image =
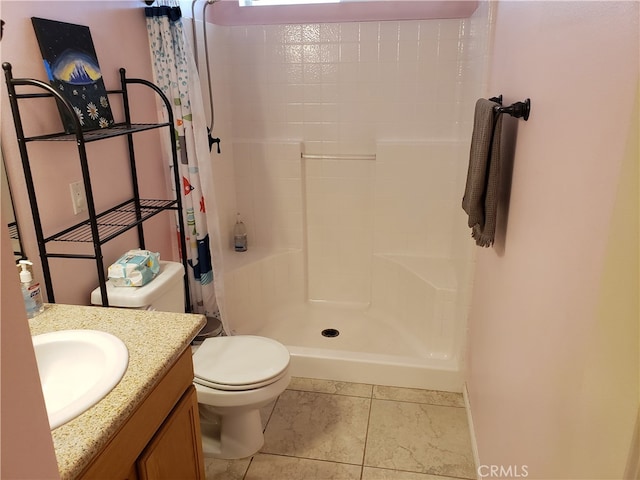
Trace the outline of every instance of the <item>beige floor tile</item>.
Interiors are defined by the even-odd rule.
[[[210,458],[204,458],[205,472],[205,476],[206,480],[241,480],[243,479],[252,458],[248,458],[236,460],[226,460]]]
[[[258,454],[253,460],[248,470],[245,480],[360,480],[361,466],[324,461],[265,454]]]
[[[368,466],[456,477],[475,478],[473,458],[465,409],[461,408],[382,400],[372,400],[372,404],[364,465]]]
[[[292,390],[327,393],[371,398],[373,386],[369,384],[355,383],[326,380],[295,377],[293,377],[287,389]]]
[[[287,390],[280,396],[265,432],[265,444],[260,452],[347,463],[362,464],[369,411],[371,399],[366,398]]]
[[[260,414],[262,425],[263,432],[266,427],[270,417],[276,404],[277,400],[274,400],[274,401],[265,406],[260,409]]]
[[[447,406],[464,407],[464,400],[462,394],[458,393],[406,388],[383,386],[374,386],[373,391],[373,398],[378,399],[423,403]]]
[[[383,469],[370,467],[364,467],[361,480],[454,480],[450,477],[445,477],[427,474],[394,470]]]

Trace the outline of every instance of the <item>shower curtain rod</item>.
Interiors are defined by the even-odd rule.
[[[212,137],[215,124],[215,111],[213,103],[213,99],[209,58],[207,33],[206,10],[209,5],[212,5],[220,0],[205,0],[203,6],[202,13],[204,53],[206,68],[210,118],[209,124],[207,127],[209,146],[210,152],[214,143],[217,143],[217,154],[221,153],[220,145],[221,139]],[[192,16],[191,21],[192,29],[193,53],[197,71],[200,75],[200,70],[198,56],[197,28],[195,14],[195,5],[200,0],[192,0],[191,9]]]
[[[376,155],[374,154],[370,155],[366,154],[362,155],[354,154],[335,154],[331,155],[315,154],[309,154],[301,153],[301,159],[309,159],[332,160],[376,160]]]

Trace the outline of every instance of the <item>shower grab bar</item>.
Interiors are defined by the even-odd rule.
[[[334,154],[330,155],[316,154],[309,154],[301,153],[301,158],[304,159],[329,160],[363,160],[376,161],[376,155],[374,154],[367,155],[367,154],[362,155],[356,154]]]
[[[516,102],[509,106],[501,106],[495,107],[494,111],[501,114],[505,113],[515,118],[523,118],[526,122],[529,117],[531,105],[530,99],[528,98],[522,102]],[[502,94],[497,97],[493,97],[488,99],[502,105]]]

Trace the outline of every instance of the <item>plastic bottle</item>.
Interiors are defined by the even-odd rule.
[[[237,216],[233,231],[234,239],[234,248],[236,252],[242,252],[247,251],[247,232],[246,228],[244,224],[240,219],[240,215],[238,212]]]
[[[23,297],[28,318],[31,319],[43,311],[44,307],[39,283],[33,281],[32,275],[28,268],[32,263],[26,260],[21,260],[19,263],[22,270],[20,273],[20,278]]]

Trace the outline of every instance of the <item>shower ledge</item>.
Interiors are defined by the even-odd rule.
[[[224,268],[226,272],[229,272],[240,269],[246,266],[274,256],[295,252],[300,252],[301,249],[285,248],[250,247],[246,252],[237,252],[230,250],[224,252]]]
[[[380,257],[388,260],[400,265],[416,275],[420,278],[434,287],[441,290],[456,290],[457,284],[455,272],[452,260],[445,258],[438,258],[421,256],[383,254],[374,254]]]

